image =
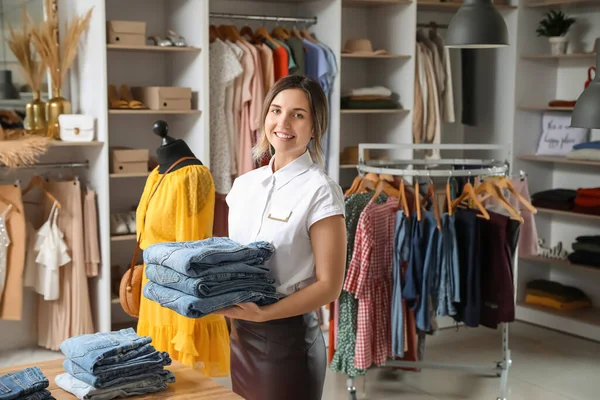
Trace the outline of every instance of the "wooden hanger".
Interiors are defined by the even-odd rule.
[[[232,37],[231,36],[228,26],[224,25],[221,25],[217,27],[217,31],[219,34],[219,38],[221,38],[223,40],[228,40],[233,42],[234,41]]]
[[[273,36],[281,41],[286,41],[288,38],[289,40],[289,33],[288,35],[283,27],[275,27],[272,32],[272,36]]]
[[[32,177],[28,184],[22,192],[23,197],[35,187],[40,188],[46,197],[48,197],[52,201],[57,203],[57,206],[60,210],[61,205],[55,197],[46,189],[46,184],[42,177],[36,175]]]
[[[535,214],[537,213],[537,209],[519,193],[516,190],[510,179],[503,177],[503,178],[491,181],[499,188],[502,189],[506,189],[526,208],[531,212]]]
[[[388,181],[384,180],[380,180],[377,185],[375,192],[371,200],[375,201],[379,195],[383,192],[390,196],[400,197],[400,194],[398,190],[391,185]]]
[[[487,193],[491,195],[491,197],[497,200],[501,206],[507,210],[511,216],[511,219],[517,220],[523,222],[523,220],[518,211],[507,201],[499,187],[495,185],[493,181],[485,181],[478,186],[475,190],[475,194],[478,195],[483,193]]]
[[[451,194],[450,178],[448,178],[446,185],[446,198],[448,211],[448,215],[451,216],[453,215],[452,203]]]
[[[429,179],[429,185],[427,194],[424,200],[426,200],[430,198],[432,199],[432,204],[434,215],[436,221],[436,225],[439,232],[442,228],[441,225],[441,220],[437,201],[436,196],[435,190],[432,179]]]
[[[420,187],[418,180],[416,180],[414,185],[415,191],[415,205],[417,216],[417,220],[421,222],[421,204],[420,195],[419,191]]]
[[[399,190],[398,203],[396,209],[398,212],[401,208],[408,219],[410,216],[410,209],[409,209],[406,195],[406,191],[404,179],[402,177],[400,184]]]
[[[365,193],[369,190],[375,190],[377,185],[379,182],[379,180],[374,181],[365,177],[361,182],[357,191],[357,193]]]
[[[262,27],[260,27],[255,31],[255,35],[258,37],[262,37],[266,40],[275,48],[279,48],[280,46],[271,36],[265,26]]]
[[[452,202],[451,207],[454,209],[463,201],[467,199],[471,199],[476,207],[482,214],[477,216],[489,220],[490,218],[489,214],[485,208],[482,204],[478,199],[474,189],[471,183],[468,182],[464,185],[462,194],[456,199]]]
[[[246,37],[248,40],[250,42],[254,44],[256,43],[254,31],[253,32],[252,28],[247,25],[246,25],[239,32],[242,37]]]
[[[209,37],[210,43],[213,43],[217,38],[221,38],[221,36],[216,26],[211,24],[209,27]]]
[[[234,41],[244,42],[245,40],[240,34],[236,26],[232,25],[230,25],[228,26],[232,37],[236,40]]]
[[[355,193],[364,177],[360,176],[359,174],[353,181],[352,185],[348,188],[344,194],[346,195],[344,196],[349,196]]]
[[[318,42],[310,33],[307,29],[301,29],[300,32],[303,38],[304,38],[315,44],[318,44]]]

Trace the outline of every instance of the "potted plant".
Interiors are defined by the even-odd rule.
[[[553,55],[558,55],[566,53],[568,39],[567,39],[566,35],[574,22],[575,24],[575,19],[566,16],[562,11],[550,10],[545,14],[545,18],[540,21],[538,29],[536,31],[538,36],[543,36],[547,37],[551,45],[551,51]]]

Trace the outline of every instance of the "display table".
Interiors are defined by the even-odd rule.
[[[196,398],[206,400],[244,400],[239,396],[208,378],[202,375],[196,370],[185,366],[178,362],[174,361],[171,365],[165,368],[171,370],[175,375],[177,381],[173,384],[169,384],[167,390],[157,393],[132,397],[132,399],[163,399],[167,398],[171,400],[186,399]],[[72,400],[77,398],[73,395],[64,391],[57,386],[53,381],[56,376],[65,372],[62,365],[64,358],[52,361],[42,362],[34,364],[24,365],[20,365],[4,368],[0,368],[0,376],[5,374],[22,370],[28,367],[38,366],[50,382],[48,389],[57,400]]]

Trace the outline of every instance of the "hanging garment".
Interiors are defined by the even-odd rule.
[[[96,192],[88,189],[84,196],[84,205],[83,209],[84,217],[84,225],[85,243],[84,248],[87,277],[93,277],[98,276],[98,270],[100,263],[100,252],[98,232],[98,216],[96,204]]]
[[[439,97],[435,74],[433,57],[431,56],[432,52],[423,44],[421,44],[424,56],[423,58],[427,82],[427,87],[429,92],[427,97],[428,99],[428,122],[427,120],[424,142],[432,144],[441,144],[441,123],[439,101]],[[437,148],[426,152],[426,158],[431,159],[440,159],[440,152]]]
[[[332,93],[338,71],[338,67],[335,54],[332,49],[323,43],[319,42],[318,45],[325,51],[327,63],[327,73],[326,78],[322,84],[328,101],[328,106],[330,121],[333,119],[332,114],[332,100],[333,102]],[[326,171],[329,165],[331,134],[330,136],[331,124],[328,124],[326,132],[324,132],[324,136],[322,146],[325,159],[325,169]]]
[[[274,68],[274,63],[273,52],[265,43],[260,43],[255,45],[258,50],[260,54],[261,60],[261,64],[263,73],[263,77],[264,93],[268,93],[275,81]]]
[[[150,194],[160,178],[157,167],[149,176],[139,204],[136,219],[138,232],[142,232],[143,238],[139,248],[144,249],[155,243],[201,240],[212,236],[214,201],[214,185],[209,171],[205,166],[193,165],[170,172],[164,179],[151,201],[148,201]],[[150,336],[156,350],[168,352],[173,359],[199,369],[205,376],[227,376],[229,372],[229,334],[224,317],[220,315],[211,315],[198,319],[186,318],[141,296],[140,311],[137,333],[142,336]],[[143,287],[149,282],[144,271],[142,282]]]
[[[33,288],[35,292],[41,295],[45,301],[49,301],[58,300],[60,295],[60,278],[59,269],[72,260],[68,253],[68,248],[64,240],[64,236],[57,226],[58,214],[57,204],[54,203],[49,214],[48,218],[37,232],[28,222],[28,234],[31,234],[27,251],[25,271],[25,286]]]
[[[454,105],[454,89],[452,75],[452,66],[450,58],[450,53],[448,48],[444,46],[444,41],[437,33],[430,29],[429,37],[437,47],[442,60],[445,73],[444,89],[442,94],[440,96],[442,105],[440,110],[443,121],[450,123],[454,123],[456,121]]]
[[[61,205],[60,218],[55,225],[63,232],[65,242],[70,251],[71,262],[61,267],[59,271],[60,291],[58,300],[49,302],[43,300],[40,296],[38,303],[39,310],[38,317],[38,345],[53,350],[59,350],[61,343],[69,337],[84,334],[89,334],[94,332],[85,262],[83,218],[81,187],[79,181],[49,181],[47,188]],[[48,199],[44,198],[45,213],[49,218],[53,204]]]
[[[355,367],[355,357],[356,341],[358,318],[358,300],[349,292],[343,289],[339,298],[339,323],[337,337],[338,342],[336,348],[330,367],[334,371],[341,372],[353,376],[365,375],[366,370]],[[356,233],[361,214],[373,196],[371,193],[352,194],[345,201],[345,208],[347,236],[347,246],[346,271],[348,271],[353,255],[355,243]],[[387,199],[387,195],[383,194],[374,201],[378,204],[384,203]]]
[[[251,147],[255,146],[257,139],[257,135],[261,125],[261,118],[263,103],[266,94],[264,90],[263,74],[261,62],[261,57],[258,51],[254,46],[247,42],[243,42],[251,52],[254,68],[250,87],[252,96],[249,112],[249,120],[251,135]],[[250,152],[250,159],[252,159],[251,154],[251,149]]]
[[[7,269],[4,290],[0,299],[0,319],[11,320],[21,320],[22,316],[23,292],[23,273],[25,262],[26,236],[26,228],[25,215],[23,206],[21,188],[17,185],[0,185],[0,194],[4,200],[13,206],[5,221],[7,232],[12,244],[8,247],[7,260]],[[0,209],[3,213],[5,209]]]
[[[412,125],[413,135],[413,143],[418,144],[422,143],[424,115],[425,109],[423,97],[425,95],[426,87],[424,88],[421,83],[421,58],[422,56],[417,43],[415,50],[415,67],[414,90],[413,115]]]
[[[274,63],[274,78],[276,83],[280,79],[289,75],[289,71],[288,67],[289,59],[288,53],[282,45],[278,47],[271,47],[273,51]],[[270,42],[264,42],[269,46],[271,46]]]
[[[305,57],[304,50],[303,41],[295,36],[291,36],[291,37],[287,39],[285,43],[290,50],[293,58],[297,67],[295,71],[290,70],[290,74],[294,73],[295,74],[303,76],[305,75]]]
[[[252,153],[252,139],[253,133],[251,119],[251,104],[253,97],[252,87],[255,68],[254,59],[252,53],[246,45],[238,41],[236,45],[242,49],[244,53],[242,60],[243,74],[243,78],[241,102],[241,113],[238,152],[238,176],[253,170]]]
[[[393,258],[393,287],[391,308],[392,312],[392,352],[394,356],[404,357],[406,348],[405,333],[406,323],[405,325],[406,316],[404,311],[405,305],[402,299],[402,286],[403,282],[402,275],[402,265],[408,262],[410,258],[411,244],[411,236],[410,238],[412,220],[408,219],[405,214],[404,210],[396,211],[396,224],[394,237]]]
[[[8,204],[5,209],[0,215],[0,297],[2,297],[6,281],[7,271],[7,259],[9,246],[11,243],[6,224],[6,219],[7,215],[12,209],[12,204]]]
[[[237,60],[236,56],[223,41],[217,38],[210,46],[210,134],[211,138],[210,145],[210,164],[216,192],[224,194],[228,193],[232,186],[231,163],[231,152],[230,136],[227,130],[225,107],[225,97],[227,87],[233,84],[234,79],[243,73],[242,67]]]
[[[240,88],[242,81],[243,70],[240,73],[236,75],[235,79],[226,86],[225,95],[225,103],[224,107],[227,132],[229,137],[231,168],[230,174],[233,176],[237,175],[237,158],[236,153],[238,145],[235,141],[239,141],[239,132],[235,115],[234,102],[240,103]],[[234,45],[230,41],[225,41],[225,43],[235,56],[238,64],[241,70],[241,60],[244,53],[239,47]]]
[[[298,68],[298,66],[294,58],[292,51],[288,45],[282,41],[278,40],[279,39],[274,39],[277,44],[278,44],[285,49],[287,53],[288,67],[288,75],[293,75],[297,74]]]
[[[357,229],[353,256],[344,285],[344,289],[354,294],[359,300],[357,336],[356,335],[355,367],[362,369],[368,368],[373,364],[382,366],[391,355],[391,309],[392,287],[392,263],[393,243],[390,239],[394,236],[395,220],[395,208],[397,204],[397,199],[389,197],[387,203],[380,205],[370,202],[362,212]]]
[[[232,156],[233,158],[231,166],[235,168],[231,171],[233,176],[238,175],[239,170],[238,159],[240,139],[241,111],[242,102],[243,80],[243,73],[236,77],[233,83],[233,96],[231,110],[232,108],[232,121],[233,129],[230,134],[232,139]],[[228,46],[236,55],[236,57],[240,65],[244,66],[244,58],[245,54],[241,48],[235,44],[234,44],[229,41],[224,41]]]

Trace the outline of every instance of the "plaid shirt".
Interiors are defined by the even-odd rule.
[[[344,286],[345,290],[353,294],[359,301],[357,332],[354,364],[356,368],[363,369],[369,368],[372,364],[383,365],[392,354],[391,337],[391,317],[393,241],[395,226],[397,199],[390,197],[387,203],[381,205],[371,202],[366,206],[361,215],[356,233],[353,256]]]

